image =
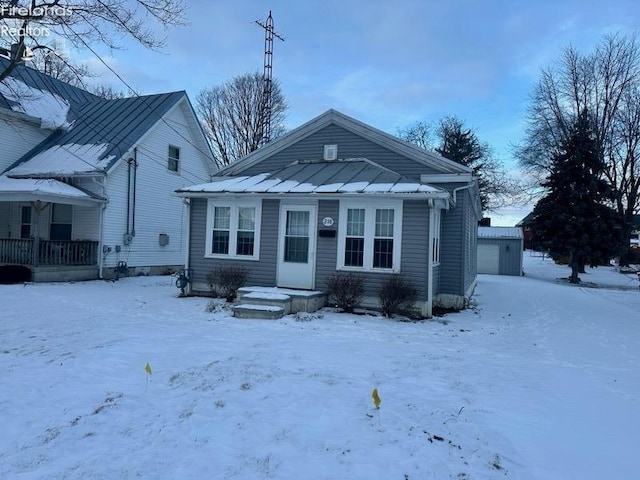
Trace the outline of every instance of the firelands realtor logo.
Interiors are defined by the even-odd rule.
[[[57,17],[67,17],[73,14],[73,7],[64,5],[21,6],[14,5],[0,2],[0,19],[7,20],[16,20],[21,21],[22,26],[12,26],[7,23],[0,25],[0,36],[9,36],[13,38],[24,36],[38,37],[49,36],[51,32],[47,26],[32,25],[23,21],[30,21],[37,22],[44,19],[49,19]]]

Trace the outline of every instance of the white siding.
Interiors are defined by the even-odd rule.
[[[0,173],[7,169],[13,163],[32,148],[46,138],[52,132],[44,130],[35,125],[22,120],[4,115],[0,111],[0,145],[2,146],[0,150]]]
[[[108,175],[107,184],[108,205],[104,212],[103,235],[103,244],[113,249],[104,257],[105,267],[113,267],[120,261],[126,261],[129,267],[143,266],[183,265],[185,258],[185,235],[187,224],[186,209],[182,199],[172,195],[176,189],[193,184],[206,182],[211,179],[202,154],[193,144],[197,144],[196,139],[188,126],[189,122],[185,114],[184,100],[164,117],[166,122],[159,122],[137,147],[137,159],[138,163],[136,189],[135,220],[135,234],[130,245],[123,245],[123,236],[126,232],[127,190],[128,167],[126,162],[121,163]],[[180,170],[177,174],[167,169],[169,144],[180,148]],[[168,234],[169,244],[163,247],[159,246],[159,234]],[[121,252],[116,252],[116,246],[120,246]]]

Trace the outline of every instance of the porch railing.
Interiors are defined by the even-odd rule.
[[[37,266],[97,265],[98,256],[98,241],[65,241],[30,239],[0,239],[0,263],[4,263]]]

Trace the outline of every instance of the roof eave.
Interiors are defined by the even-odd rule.
[[[380,197],[434,199],[439,199],[448,200],[451,195],[447,192],[347,192],[339,192],[319,193],[315,192],[305,193],[286,192],[282,193],[262,192],[232,192],[228,191],[210,192],[195,192],[191,191],[177,190],[172,195],[184,198],[208,198],[220,196],[251,196],[265,198],[281,198],[285,197],[306,198],[322,199],[351,198],[358,196],[375,197]]]

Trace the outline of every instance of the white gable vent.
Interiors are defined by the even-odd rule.
[[[338,145],[334,144],[332,145],[324,145],[324,154],[323,158],[325,161],[329,161],[336,160],[337,158]]]

